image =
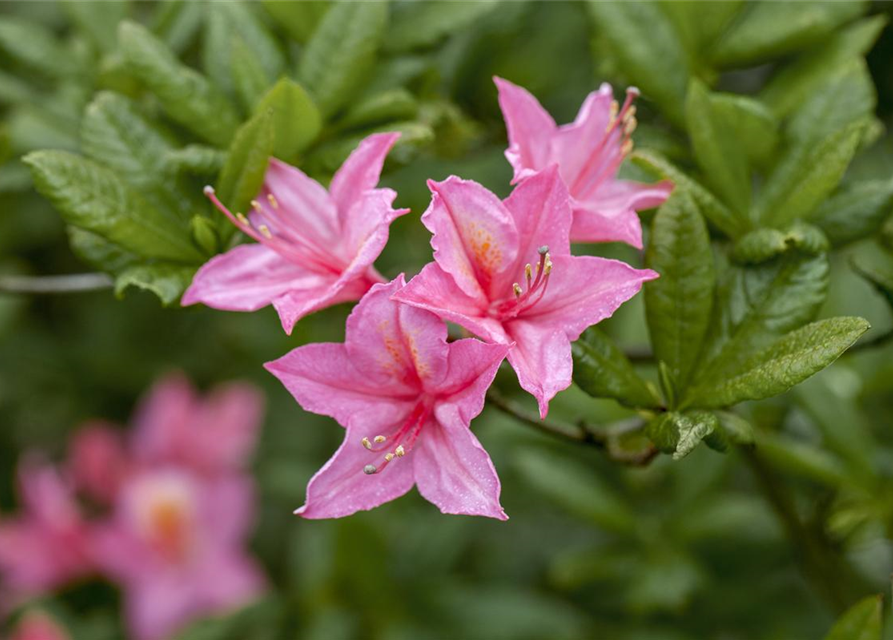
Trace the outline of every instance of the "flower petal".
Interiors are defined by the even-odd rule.
[[[128,470],[129,462],[121,432],[109,424],[96,421],[81,427],[74,436],[69,447],[69,469],[78,488],[98,503],[108,505],[113,502]]]
[[[304,239],[318,247],[337,247],[340,235],[340,228],[337,209],[334,201],[325,188],[298,169],[271,157],[259,198],[259,202],[264,211],[262,215],[264,223],[277,232],[293,239]],[[269,195],[273,196],[276,206],[269,199]]]
[[[231,383],[216,388],[200,403],[189,432],[192,444],[185,453],[191,466],[208,472],[217,471],[223,472],[241,470],[247,462],[258,436],[262,421],[264,399],[258,389],[249,384]]]
[[[467,426],[483,409],[486,391],[492,382],[500,365],[510,350],[510,345],[485,343],[473,338],[457,340],[450,344],[448,373],[437,387],[430,390],[439,398],[436,410],[437,418],[444,424],[463,424]]]
[[[305,289],[292,289],[273,299],[272,304],[279,316],[281,324],[286,334],[290,335],[296,323],[304,317],[322,309],[341,303],[358,300],[362,297],[374,282],[365,276],[357,277],[353,274],[342,274],[338,279],[325,280],[318,286]]]
[[[382,453],[376,454],[365,449],[361,443],[363,437],[369,438],[392,429],[391,421],[367,415],[347,429],[345,440],[335,454],[313,477],[308,485],[305,504],[294,513],[308,519],[336,518],[371,509],[401,496],[408,492],[414,484],[412,463],[406,459],[396,459],[378,473],[366,474],[363,470],[367,464],[379,465],[383,462]],[[407,409],[404,418],[410,413]]]
[[[366,137],[350,155],[334,175],[330,185],[329,191],[337,207],[342,232],[349,232],[353,224],[364,224],[362,213],[352,209],[367,191],[375,188],[379,181],[382,168],[387,155],[401,134],[397,132],[374,134]]]
[[[488,300],[492,292],[492,285],[498,280],[500,275],[513,268],[518,254],[519,236],[512,216],[497,197],[477,183],[452,176],[442,182],[427,182],[432,194],[431,204],[421,218],[423,223],[433,234],[431,242],[435,261],[454,278],[459,288],[471,297],[483,301]]]
[[[547,415],[549,402],[558,392],[570,387],[572,374],[572,361],[570,341],[561,328],[545,323],[538,323],[517,319],[506,324],[505,329],[508,336],[515,344],[508,354],[508,358],[518,377],[520,386],[536,398],[539,406],[540,417],[544,419]]]
[[[395,210],[392,205],[397,193],[390,189],[377,189],[366,192],[354,205],[355,218],[344,230],[343,246],[351,262],[344,271],[344,276],[350,278],[357,277],[367,271],[383,250],[389,238],[389,227],[396,218],[409,212],[408,208]]]
[[[170,463],[176,460],[177,453],[188,448],[187,439],[193,417],[197,414],[199,399],[191,384],[182,374],[174,373],[166,376],[154,385],[140,402],[133,419],[133,427],[130,450],[137,459],[154,465]]]
[[[505,156],[514,169],[514,183],[545,167],[548,161],[549,141],[556,129],[556,124],[549,114],[527,90],[499,77],[493,77],[498,90],[498,99],[506,125],[510,147],[505,151]]]
[[[664,202],[672,190],[673,184],[668,181],[650,184],[612,179],[601,185],[592,197],[585,201],[574,200],[574,218],[570,238],[575,242],[603,242],[620,241],[642,249],[641,225],[637,211],[658,206]]]

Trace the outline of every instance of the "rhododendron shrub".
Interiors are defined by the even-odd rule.
[[[887,8],[864,2],[412,2],[408,0],[190,3],[13,2],[0,11],[0,626],[0,636],[154,640],[322,638],[819,638],[882,638],[878,599],[890,573],[889,435],[893,239]],[[125,430],[117,424],[156,378]]]

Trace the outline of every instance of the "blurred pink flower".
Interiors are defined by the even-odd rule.
[[[618,108],[610,85],[605,84],[587,97],[573,123],[559,126],[529,91],[501,78],[495,77],[501,107],[507,128],[510,145],[505,154],[514,169],[514,184],[553,164],[557,165],[571,196],[574,216],[570,239],[575,242],[601,242],[620,241],[642,249],[642,233],[637,211],[661,205],[673,188],[672,182],[664,181],[652,185],[617,179],[617,173],[621,164],[632,148],[631,135],[636,125],[634,99],[638,94],[638,89],[629,87],[624,105]]]
[[[29,596],[43,593],[88,575],[93,569],[88,546],[88,527],[75,503],[69,485],[55,468],[30,456],[19,467],[20,515],[0,521],[0,586],[4,608]]]
[[[305,410],[333,417],[346,428],[346,437],[340,448],[310,481],[305,504],[295,512],[306,518],[334,518],[370,509],[405,494],[413,485],[444,513],[478,515],[507,519],[499,502],[500,484],[491,460],[469,428],[470,422],[483,409],[485,393],[509,347],[467,339],[448,344],[446,326],[433,314],[390,300],[405,285],[402,274],[393,283],[376,285],[354,309],[347,321],[345,343],[308,344],[265,366],[279,378]]]
[[[588,256],[570,256],[569,231],[572,219],[567,191],[554,165],[520,183],[504,202],[479,184],[452,176],[443,182],[428,181],[433,197],[421,220],[433,234],[434,260],[394,296],[398,301],[433,312],[445,320],[455,322],[488,341],[514,345],[507,354],[522,387],[537,398],[542,418],[547,415],[549,399],[570,385],[572,369],[571,344],[584,329],[612,315],[617,308],[640,290],[643,282],[658,277],[652,270],[637,270],[620,261]]]
[[[334,176],[328,191],[299,170],[276,159],[271,159],[262,190],[248,218],[239,213],[233,214],[221,204],[209,186],[205,192],[216,206],[257,243],[241,245],[212,259],[198,271],[182,299],[183,306],[200,302],[214,308],[238,311],[254,311],[270,304],[276,308],[285,331],[289,334],[299,319],[315,311],[342,302],[358,300],[374,283],[384,281],[372,265],[387,243],[391,221],[409,210],[391,208],[396,195],[393,190],[376,188],[386,155],[399,137],[399,133],[373,134],[363,140]]]
[[[48,615],[42,612],[27,612],[17,625],[12,635],[8,640],[70,640],[69,634],[65,631]]]

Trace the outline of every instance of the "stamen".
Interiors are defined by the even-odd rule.
[[[622,156],[627,156],[632,150],[633,146],[633,142],[630,138],[623,143],[621,148],[621,152]]]
[[[395,450],[394,452],[397,457],[403,457],[406,453],[404,448],[403,445],[398,445]]]
[[[369,437],[363,437],[361,441],[362,445],[367,449],[372,451],[372,445],[368,438]]]
[[[386,441],[386,437],[382,435],[376,435],[373,439],[373,440],[376,444],[380,444]]]
[[[251,200],[250,204],[255,211],[259,213],[263,213],[263,210],[260,204],[257,200]]]
[[[237,220],[243,225],[247,227],[250,227],[250,223],[248,219],[243,213],[237,211],[236,216]]]
[[[210,197],[210,196],[215,194],[215,190],[212,186],[208,185],[206,185],[203,189],[203,191],[204,195]]]
[[[389,462],[394,459],[395,455],[395,454],[390,452],[386,454],[385,455],[385,461],[388,462]]]
[[[548,255],[549,249],[548,245],[544,245],[540,247],[539,247],[537,251],[542,256]]]
[[[532,268],[530,263],[529,263],[525,265],[525,276],[527,283],[529,289],[530,285],[532,278]]]
[[[363,472],[367,475],[371,475],[376,474],[378,470],[375,465],[369,464],[363,468]]]
[[[267,195],[267,198],[271,205],[274,209],[278,209],[279,207],[278,201],[276,199],[272,193],[271,193]]]
[[[263,224],[262,224],[258,226],[258,230],[260,231],[263,236],[269,239],[272,238],[272,234],[269,229],[267,225]]]
[[[514,283],[513,286],[513,290],[516,297],[520,297],[523,293],[523,289],[522,288],[518,283]]]

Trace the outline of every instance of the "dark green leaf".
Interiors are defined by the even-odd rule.
[[[183,0],[167,0],[153,17],[152,30],[175,53],[182,53],[191,43],[201,27],[205,13],[205,7],[200,3]]]
[[[414,96],[406,90],[401,88],[397,88],[366,96],[351,107],[337,123],[338,128],[343,130],[359,127],[366,127],[396,120],[410,120],[416,117],[418,110],[418,104]]]
[[[881,640],[882,634],[883,597],[879,596],[869,596],[846,611],[837,621],[824,640]]]
[[[713,0],[707,3],[700,0],[675,0],[671,2],[659,2],[659,6],[664,10],[673,22],[692,58],[697,59],[702,59],[709,46],[724,32],[733,18],[741,9],[744,4],[744,0]]]
[[[779,140],[779,122],[770,110],[762,103],[746,96],[724,93],[715,93],[710,96],[714,111],[722,125],[731,129],[739,147],[732,152],[738,154],[743,150],[751,164],[758,167],[769,166],[774,160],[775,153]]]
[[[325,15],[308,43],[301,59],[298,71],[298,79],[312,94],[324,115],[329,116],[336,112],[358,92],[367,76],[386,29],[388,14],[388,4],[384,2],[337,2]]]
[[[166,307],[178,301],[184,291],[189,285],[196,270],[196,266],[188,266],[173,264],[158,263],[136,265],[125,268],[115,279],[115,294],[121,298],[129,287],[134,287],[154,293]]]
[[[869,180],[851,183],[844,183],[841,188],[819,206],[810,217],[810,221],[822,229],[832,244],[839,246],[865,237],[876,231],[886,217],[893,212],[893,180]]]
[[[220,251],[220,242],[216,230],[216,226],[211,219],[201,215],[195,215],[191,221],[191,227],[193,240],[198,248],[207,255],[212,256],[216,254]]]
[[[472,1],[456,0],[431,0],[424,2],[401,3],[395,6],[391,26],[388,31],[384,46],[385,50],[391,53],[397,53],[432,45],[442,38],[458,32],[490,12],[497,6],[498,1],[490,0]]]
[[[873,250],[865,251],[855,254],[852,258],[852,264],[855,270],[862,276],[867,279],[886,300],[889,305],[893,308],[893,255],[875,245]]]
[[[791,250],[797,250],[808,255],[817,255],[830,249],[830,243],[822,230],[813,225],[797,221],[784,231],[768,228],[757,229],[745,235],[734,243],[733,256],[736,261],[743,263],[761,263]]]
[[[111,273],[117,273],[127,267],[138,263],[141,259],[138,255],[119,246],[92,232],[73,226],[67,226],[70,245],[74,253],[82,260],[95,268]]]
[[[705,381],[691,393],[699,407],[721,407],[730,406],[746,400],[758,400],[774,396],[784,392],[831,364],[869,328],[868,322],[861,318],[843,317],[818,321],[792,332],[768,348],[752,356],[727,378]]]
[[[751,424],[743,418],[731,412],[717,411],[715,414],[719,420],[719,426],[728,441],[733,444],[740,445],[749,446],[753,444],[755,439],[754,430]]]
[[[636,374],[630,362],[613,340],[595,327],[591,327],[572,345],[574,364],[573,372],[574,382],[587,393],[594,397],[611,397],[625,405],[633,407],[659,407],[660,402],[653,390]]]
[[[679,388],[684,388],[698,356],[710,319],[714,293],[715,275],[713,255],[706,226],[692,199],[685,190],[677,187],[669,200],[662,205],[653,221],[651,238],[645,253],[645,266],[658,272],[661,277],[645,284],[646,314],[653,347],[657,358],[667,364]]]
[[[319,111],[306,91],[297,83],[284,77],[264,96],[256,108],[256,114],[272,111],[274,135],[274,156],[289,162],[299,153],[305,150],[318,136],[322,128],[322,120]]]

